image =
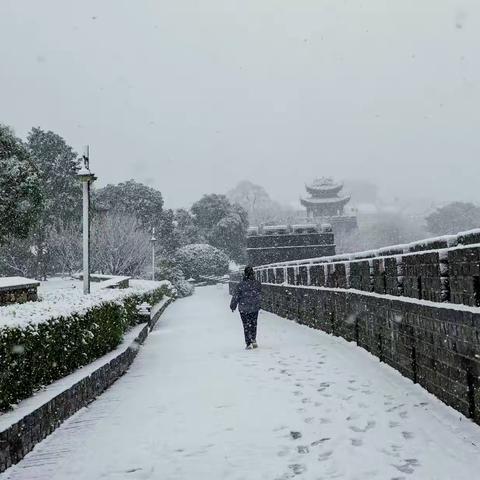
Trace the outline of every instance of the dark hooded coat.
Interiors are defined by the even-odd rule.
[[[258,312],[261,307],[261,283],[254,278],[248,278],[244,277],[243,279],[236,287],[229,307],[234,310],[238,307],[240,313],[249,313]]]

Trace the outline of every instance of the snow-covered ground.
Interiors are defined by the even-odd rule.
[[[363,480],[472,480],[480,477],[480,428],[353,344],[266,313],[261,313],[259,321],[259,350],[244,351],[239,315],[229,312],[226,286],[197,288],[195,296],[175,302],[160,320],[128,373],[92,404],[67,421],[19,464],[0,476],[0,480],[113,480],[124,479],[213,480],[340,479]]]

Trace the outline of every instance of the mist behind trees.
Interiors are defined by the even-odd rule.
[[[351,195],[351,201],[346,208],[346,213],[357,217],[358,230],[345,237],[336,239],[338,253],[375,249],[386,246],[407,243],[433,236],[449,234],[480,227],[480,207],[468,202],[454,202],[442,205],[423,198],[396,198],[392,201],[382,198],[379,193],[380,189],[373,182],[351,179],[345,181],[344,191]],[[301,208],[282,204],[272,199],[266,189],[247,180],[238,182],[236,187],[227,193],[229,199],[241,205],[248,213],[250,225],[295,224],[305,215]],[[303,185],[298,185],[299,195],[303,193]]]

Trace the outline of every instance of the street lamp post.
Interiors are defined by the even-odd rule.
[[[151,239],[152,247],[152,280],[155,281],[155,244],[157,240],[156,236],[155,235],[155,227],[153,227],[152,230],[152,235]]]
[[[81,180],[83,188],[83,290],[84,294],[90,294],[90,186],[96,178],[89,168],[89,146],[86,146],[80,162],[80,167],[77,173],[78,178]]]

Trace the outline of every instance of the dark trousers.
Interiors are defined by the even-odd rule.
[[[256,342],[257,327],[258,311],[254,312],[239,312],[242,320],[244,329],[245,341],[246,345],[250,345],[251,343]]]

